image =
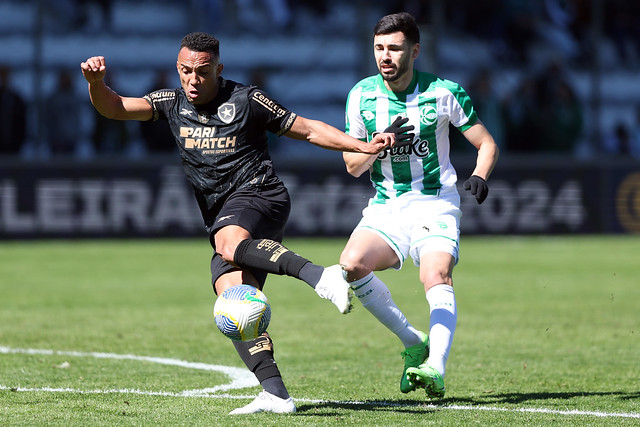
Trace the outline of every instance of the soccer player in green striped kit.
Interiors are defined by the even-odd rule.
[[[399,337],[406,349],[400,354],[405,359],[400,387],[403,394],[422,387],[429,398],[443,398],[445,391],[444,379],[446,363],[452,343],[457,319],[457,312],[451,273],[458,260],[461,215],[456,172],[450,161],[449,123],[457,128],[478,151],[475,169],[463,185],[481,204],[488,195],[487,180],[498,158],[498,148],[492,136],[479,119],[468,95],[459,84],[413,68],[420,49],[419,29],[412,15],[404,12],[383,17],[374,27],[374,54],[379,74],[363,79],[349,93],[346,108],[346,133],[363,141],[369,140],[377,131],[404,132],[394,147],[376,155],[343,153],[348,173],[357,177],[368,171],[376,192],[363,211],[363,217],[353,232],[340,258],[347,280],[362,303],[378,320]],[[411,258],[419,270],[419,279],[423,284],[430,312],[429,331],[428,335],[414,328],[395,304],[386,285],[373,272],[391,268],[400,269],[407,258]]]

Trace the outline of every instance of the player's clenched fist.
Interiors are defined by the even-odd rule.
[[[363,152],[367,154],[376,154],[395,144],[396,140],[394,133],[380,133],[375,135],[373,139],[368,144],[364,144],[364,148]]]
[[[105,58],[102,56],[94,56],[81,63],[81,67],[83,75],[88,82],[92,83],[103,79],[106,73],[106,67]]]

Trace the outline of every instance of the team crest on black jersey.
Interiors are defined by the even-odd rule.
[[[228,125],[235,117],[236,111],[235,104],[229,103],[223,103],[218,109],[217,113],[220,120]]]

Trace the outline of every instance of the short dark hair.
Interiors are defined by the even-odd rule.
[[[217,58],[219,58],[219,40],[209,34],[202,32],[192,32],[183,37],[180,48],[186,47],[190,50],[197,52],[207,52],[213,54]]]
[[[420,42],[420,36],[419,29],[414,17],[410,14],[406,12],[402,12],[394,14],[386,15],[378,21],[374,28],[374,36],[378,35],[395,33],[396,32],[402,32],[407,40],[413,44],[416,44]]]

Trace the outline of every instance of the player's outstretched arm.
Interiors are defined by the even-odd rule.
[[[332,126],[320,121],[308,119],[298,116],[290,129],[285,135],[295,139],[306,140],[313,144],[330,150],[359,153],[372,154],[376,154],[395,143],[395,135],[388,133],[380,133],[368,143],[361,141],[346,134]]]
[[[152,118],[153,111],[151,106],[145,99],[141,98],[122,97],[106,85],[104,78],[106,74],[106,65],[105,58],[101,56],[94,56],[81,63],[81,68],[83,75],[87,81],[91,101],[98,112],[107,118],[121,120],[138,120],[145,121]]]
[[[347,153],[343,153],[343,157],[348,173],[355,177],[358,177],[371,168],[377,156],[357,153]],[[390,133],[395,135],[395,147],[411,144],[414,138],[414,134],[409,132],[414,129],[414,125],[406,125],[409,119],[401,117],[397,117],[392,124],[382,131],[385,133]],[[374,137],[379,133],[377,131],[374,135]]]
[[[351,176],[357,177],[361,176],[365,172],[369,170],[373,164],[377,156],[378,155],[370,155],[358,153],[349,153],[345,152],[343,155],[343,159],[345,163],[347,171]]]

